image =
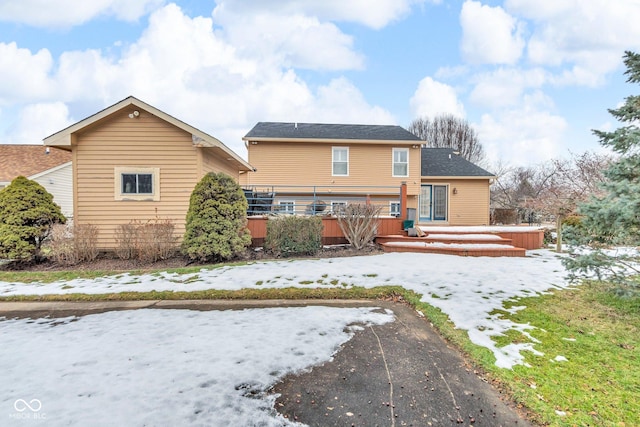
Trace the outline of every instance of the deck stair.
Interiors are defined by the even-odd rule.
[[[465,256],[514,257],[525,257],[526,249],[513,246],[511,239],[502,237],[494,233],[486,232],[462,233],[450,233],[444,230],[440,232],[430,232],[421,237],[409,236],[407,232],[403,234],[380,236],[376,237],[376,243],[380,244],[385,252],[416,252],[446,254]]]

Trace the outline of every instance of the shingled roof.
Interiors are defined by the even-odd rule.
[[[454,149],[448,148],[423,148],[421,150],[421,176],[436,177],[484,177],[488,178],[495,177],[495,175],[472,163],[455,153]]]
[[[259,122],[242,138],[247,141],[266,140],[355,140],[380,141],[399,141],[416,142],[421,140],[417,137],[402,127],[393,125],[372,125],[338,124],[302,123],[264,122]]]
[[[72,154],[68,151],[52,147],[48,149],[42,145],[0,144],[0,182],[9,182],[18,176],[24,176],[28,178],[71,161],[72,161]]]

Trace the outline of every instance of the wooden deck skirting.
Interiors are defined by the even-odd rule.
[[[540,249],[543,245],[544,232],[541,230],[523,227],[522,231],[517,230],[503,231],[492,231],[489,226],[487,231],[479,232],[449,231],[448,227],[442,226],[438,234],[488,234],[500,236],[503,240],[490,241],[484,243],[499,243],[527,250]],[[380,243],[393,240],[406,239],[417,241],[425,241],[425,238],[409,238],[403,230],[403,219],[386,217],[380,219],[378,234],[376,242]],[[342,244],[347,242],[339,226],[335,217],[323,217],[323,244]],[[266,234],[266,225],[269,217],[263,216],[248,217],[248,225],[252,238],[252,246],[257,247],[263,245]],[[449,243],[468,243],[460,240],[453,241]]]
[[[384,252],[404,252],[421,253],[419,252],[451,255],[483,257],[524,257],[526,254],[526,250],[522,248],[512,247],[507,246],[503,249],[499,249],[493,248],[489,249],[480,247],[479,248],[465,247],[427,247],[426,245],[422,247],[414,246],[390,245],[384,242],[382,245]]]
[[[323,245],[341,244],[348,243],[342,232],[335,217],[322,217],[323,226],[322,241]],[[248,218],[248,228],[251,233],[252,239],[252,246],[256,247],[263,246],[266,232],[268,217],[262,216],[253,216]],[[385,217],[379,219],[378,234],[380,235],[401,234],[403,223],[402,219]]]

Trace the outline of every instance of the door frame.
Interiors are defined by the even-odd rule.
[[[444,223],[448,222],[449,212],[449,184],[431,183],[421,183],[420,190],[420,194],[418,204],[418,222],[440,222]],[[444,188],[444,201],[445,205],[444,210],[445,216],[435,217],[435,197],[437,192],[435,191],[436,187]],[[424,215],[425,211],[424,212],[423,199],[425,190],[428,191],[429,205],[427,215]]]

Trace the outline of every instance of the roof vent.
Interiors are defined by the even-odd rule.
[[[297,129],[298,128],[298,124],[296,121],[294,124],[294,128]]]
[[[48,147],[46,147],[45,152],[45,154],[48,154],[46,155],[50,154],[50,148]]]
[[[448,155],[449,160],[451,160],[452,156],[451,158],[451,154]]]

